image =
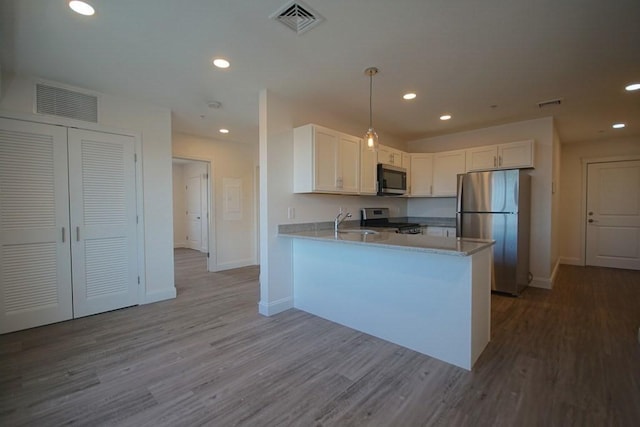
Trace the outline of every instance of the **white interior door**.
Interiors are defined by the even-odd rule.
[[[640,160],[632,161],[597,163],[592,163],[587,166],[587,190],[586,261],[588,265],[640,270]]]
[[[74,317],[80,317],[138,304],[138,280],[136,226],[134,139],[130,137],[75,129],[69,129],[69,168],[70,212],[72,235],[71,244],[73,263],[73,301]]]
[[[187,182],[187,222],[188,226],[187,245],[190,249],[201,250],[202,228],[202,213],[201,190],[201,177],[199,176],[189,176]]]
[[[4,119],[0,119],[0,334],[64,320],[72,319],[71,289],[71,264],[69,240],[69,209],[67,179],[67,129],[62,127]]]

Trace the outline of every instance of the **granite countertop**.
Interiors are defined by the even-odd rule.
[[[382,231],[376,234],[342,233],[335,233],[333,229],[296,230],[281,226],[279,235],[283,237],[306,239],[345,244],[351,244],[375,246],[400,250],[414,251],[459,256],[468,256],[493,245],[494,241],[488,240],[461,238],[450,238],[430,236],[422,234],[400,234]],[[358,227],[350,227],[343,230],[358,229]]]

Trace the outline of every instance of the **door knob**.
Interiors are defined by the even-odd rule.
[[[597,221],[593,219],[589,219],[588,222],[591,223],[597,223]]]
[[[591,216],[594,214],[591,210],[589,213],[588,211],[588,215]]]

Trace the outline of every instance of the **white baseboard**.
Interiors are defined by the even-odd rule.
[[[552,285],[552,280],[549,278],[542,278],[534,277],[529,286],[537,288],[548,289],[552,289],[553,283]]]
[[[259,302],[258,307],[259,313],[265,316],[271,316],[287,310],[293,308],[293,298],[289,297],[283,299],[268,303],[261,301]]]
[[[557,274],[559,270],[560,263],[560,259],[559,258],[557,259],[551,274],[550,281],[551,289],[554,286]]]
[[[146,293],[144,301],[142,304],[146,304],[153,303],[165,300],[172,299],[176,298],[177,293],[175,287],[170,287],[172,288],[157,291],[153,291]]]
[[[581,258],[573,257],[560,257],[560,263],[562,264],[579,266],[583,266],[585,265]]]
[[[254,260],[250,258],[246,259],[232,262],[220,263],[211,266],[211,272],[217,272],[232,269],[250,266],[255,265]]]
[[[187,247],[185,242],[174,242],[174,249],[179,248],[185,248]]]

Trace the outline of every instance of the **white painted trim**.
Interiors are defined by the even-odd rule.
[[[208,182],[209,187],[207,220],[208,224],[208,246],[207,253],[209,253],[209,257],[207,257],[207,272],[214,272],[219,271],[217,263],[217,247],[216,242],[215,213],[215,191],[214,172],[213,159],[198,156],[173,155],[171,160],[175,159],[204,162],[207,166]],[[183,247],[187,247],[185,242]]]
[[[584,266],[584,261],[577,257],[560,257],[560,263],[563,264],[567,265]]]
[[[256,265],[255,261],[251,258],[246,258],[246,259],[235,261],[230,262],[220,263],[216,265],[216,272],[232,269],[250,266]]]
[[[594,158],[582,158],[582,170],[581,193],[581,208],[580,219],[582,226],[580,229],[580,265],[585,266],[586,264],[586,225],[587,197],[588,189],[587,185],[588,171],[588,165],[594,163],[620,162],[627,161],[640,160],[640,155],[627,155],[623,156],[617,156]]]
[[[560,264],[560,260],[559,258],[557,259],[551,274],[550,283],[552,289],[554,286],[559,269]]]
[[[551,279],[549,278],[542,278],[534,277],[529,286],[537,288],[546,289],[551,290],[553,285]]]
[[[269,303],[259,302],[258,307],[259,314],[266,316],[271,316],[285,311],[294,307],[293,301],[293,297],[290,297],[282,299]]]
[[[153,291],[149,293],[147,293],[144,300],[141,304],[148,304],[157,302],[171,299],[175,299],[177,294],[175,286],[170,288],[157,291]]]

